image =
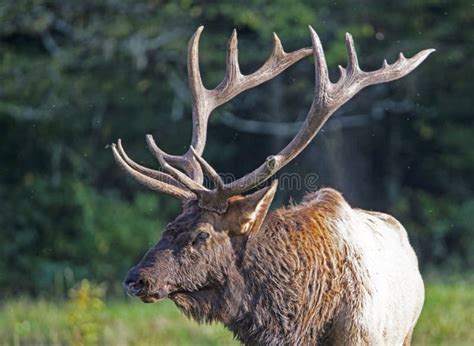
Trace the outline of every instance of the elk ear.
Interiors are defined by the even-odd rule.
[[[267,214],[276,192],[278,180],[274,180],[271,185],[241,199],[235,201],[232,206],[237,209],[238,215],[237,217],[238,223],[234,229],[236,234],[249,234],[258,230],[261,226]]]

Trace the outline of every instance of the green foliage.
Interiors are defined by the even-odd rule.
[[[103,328],[103,316],[105,305],[102,299],[104,297],[105,291],[103,287],[91,285],[90,281],[83,280],[77,288],[71,290],[70,295],[71,302],[69,307],[70,311],[67,318],[69,328],[72,332],[73,338],[72,345],[87,345],[96,344],[100,341],[99,337]]]
[[[95,312],[96,337],[100,340],[100,344],[143,345],[157,344],[162,345],[238,345],[232,338],[231,333],[216,325],[200,325],[189,320],[178,312],[177,308],[167,301],[152,305],[139,302],[108,301]],[[468,345],[474,343],[474,334],[471,327],[474,322],[472,314],[474,295],[469,282],[460,282],[456,283],[434,283],[427,286],[425,307],[414,333],[413,345]],[[74,327],[67,321],[71,310],[78,307],[77,298],[74,302],[62,303],[54,303],[42,300],[36,301],[21,299],[3,302],[0,308],[0,340],[9,344],[71,344],[77,341],[74,331],[76,327],[84,328],[83,324]],[[87,290],[86,306],[91,306],[91,292]],[[81,321],[90,319],[90,312],[86,312],[87,318],[81,317]]]
[[[446,196],[435,196],[425,191],[413,191],[407,188],[403,196],[398,202],[396,206],[401,215],[410,215],[414,218],[405,220],[404,224],[411,232],[412,239],[419,252],[420,261],[428,267],[436,267],[440,269],[461,271],[467,263],[474,263],[474,244],[472,240],[472,220],[474,213],[474,198],[460,198],[453,204],[454,197],[450,198]],[[418,209],[415,215],[410,208]],[[456,255],[451,254],[454,248],[456,251]]]
[[[161,212],[166,213],[166,208],[160,208],[159,200],[151,193],[137,193],[131,201],[124,201],[111,192],[99,194],[96,190],[75,179],[69,179],[56,186],[52,186],[39,179],[31,183],[34,187],[34,199],[30,189],[21,189],[11,197],[10,203],[3,212],[5,224],[13,226],[0,233],[0,243],[10,245],[0,247],[2,254],[0,285],[4,288],[4,294],[11,290],[29,291],[38,293],[48,291],[61,297],[76,280],[88,277],[110,282],[117,285],[129,266],[137,260],[145,247],[151,246],[159,236]],[[18,213],[19,208],[23,213]]]

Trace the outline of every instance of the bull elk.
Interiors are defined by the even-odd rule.
[[[120,167],[137,181],[153,190],[166,193],[182,201],[183,212],[164,229],[161,238],[128,273],[124,285],[128,293],[150,304],[168,297],[188,316],[199,322],[221,321],[244,344],[268,344],[405,345],[410,343],[412,332],[421,311],[424,299],[424,288],[415,253],[409,243],[405,229],[395,218],[386,214],[352,208],[337,191],[327,188],[306,195],[301,203],[268,212],[277,189],[277,181],[250,194],[244,194],[266,181],[298,155],[310,142],[333,113],[365,87],[398,79],[408,74],[427,58],[433,49],[423,50],[411,58],[405,58],[402,53],[394,64],[389,64],[384,60],[382,68],[367,73],[360,69],[352,37],[346,33],[348,59],[347,68],[339,66],[340,77],[336,84],[330,81],[322,45],[316,32],[310,27],[312,46],[289,53],[285,52],[277,35],[273,36],[273,50],[267,61],[254,73],[244,76],[239,69],[236,30],[229,39],[225,78],[214,90],[206,89],[201,79],[198,57],[198,46],[203,27],[199,27],[188,44],[188,64],[189,83],[193,98],[192,111],[193,127],[191,144],[188,151],[180,156],[171,155],[161,150],[150,134],[146,138],[149,148],[163,169],[155,170],[140,165],[127,156],[119,139],[112,147],[115,159]],[[254,171],[232,182],[225,182],[202,156],[205,149],[207,126],[211,112],[244,91],[270,80],[292,65],[311,54],[314,58],[316,91],[307,118],[293,140],[277,154],[270,156]],[[204,186],[204,174],[209,177],[213,188]]]

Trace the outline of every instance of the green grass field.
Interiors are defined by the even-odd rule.
[[[145,304],[134,301],[112,301],[104,303],[88,284],[76,293],[69,301],[56,303],[52,301],[24,299],[16,299],[2,302],[0,310],[0,344],[22,345],[49,344],[67,344],[150,345],[238,345],[229,332],[219,325],[200,325],[187,319],[168,301],[155,304]],[[434,283],[427,286],[425,306],[420,320],[415,331],[414,345],[474,345],[474,291],[469,283],[458,282],[448,284]]]

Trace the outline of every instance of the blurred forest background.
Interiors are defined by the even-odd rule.
[[[262,64],[271,52],[272,32],[278,33],[287,52],[310,45],[308,25],[312,25],[321,37],[333,78],[337,78],[337,64],[346,65],[345,31],[354,35],[362,69],[379,69],[384,58],[393,63],[401,50],[409,57],[426,47],[438,50],[405,79],[365,89],[335,115],[309,147],[281,173],[318,174],[317,187],[330,186],[340,190],[353,206],[392,213],[403,223],[418,254],[422,271],[440,277],[457,272],[467,276],[474,264],[473,222],[474,218],[474,132],[472,108],[473,74],[474,7],[471,2],[458,0],[340,1],[275,0],[219,1],[102,0],[98,1],[4,0],[0,2],[0,297],[5,300],[20,296],[62,299],[80,280],[87,279],[107,288],[107,297],[123,296],[121,281],[129,267],[159,238],[161,228],[179,212],[179,204],[169,198],[143,189],[117,168],[108,145],[121,137],[129,154],[143,164],[158,167],[146,147],[145,134],[152,133],[167,152],[182,154],[191,141],[190,95],[187,84],[186,56],[188,40],[199,25],[205,25],[200,48],[201,69],[206,87],[215,87],[224,76],[227,41],[233,28],[238,29],[240,62],[244,73],[250,73]],[[280,150],[294,135],[309,108],[315,86],[312,59],[308,58],[281,74],[279,78],[246,92],[212,114],[205,157],[221,172],[240,176],[260,164],[267,156]],[[301,198],[305,189],[286,189],[279,191],[276,206]]]

